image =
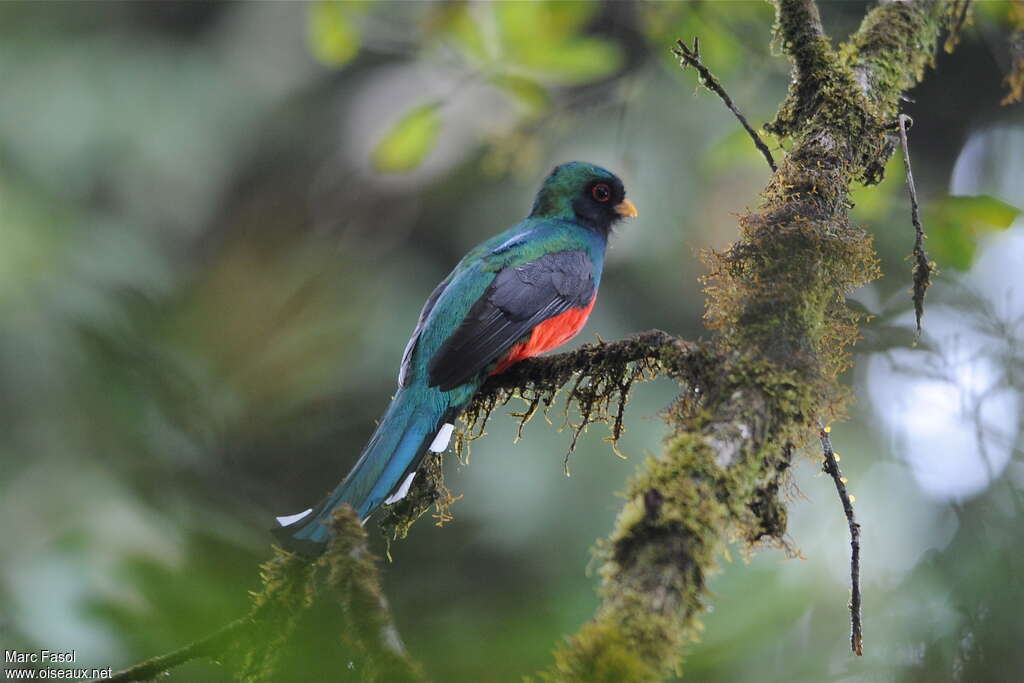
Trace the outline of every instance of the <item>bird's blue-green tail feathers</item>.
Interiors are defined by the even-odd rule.
[[[458,412],[449,408],[438,390],[416,387],[402,390],[395,396],[357,462],[346,478],[314,508],[300,514],[277,518],[281,525],[273,532],[280,544],[288,550],[314,556],[322,552],[330,537],[329,525],[335,510],[342,504],[350,504],[363,522],[381,505],[396,502],[405,496],[412,482],[415,472],[427,451],[441,452],[447,447]]]

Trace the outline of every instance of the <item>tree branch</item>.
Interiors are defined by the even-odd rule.
[[[501,374],[491,376],[474,398],[474,405],[482,406],[494,400],[502,401],[512,393],[526,389],[542,391],[552,391],[564,386],[576,376],[596,377],[605,375],[610,368],[620,369],[630,363],[653,361],[662,363],[674,373],[686,373],[690,363],[701,351],[701,345],[686,341],[661,330],[654,329],[632,335],[625,339],[612,342],[601,341],[583,346],[573,351],[528,359],[514,365]]]
[[[819,11],[815,0],[778,0],[777,5],[776,34],[781,43],[783,49],[794,61],[794,78],[799,81],[807,79],[817,72],[821,64],[830,57],[830,46],[822,24]]]
[[[833,65],[835,58],[830,42],[824,31],[816,2],[812,0],[776,0],[776,10],[775,37],[784,52],[792,58],[793,69],[786,100],[780,108],[773,122],[765,125],[765,129],[782,136],[794,131],[807,114],[819,108],[814,102],[828,90],[823,87],[823,80],[834,72]]]
[[[706,257],[712,271],[706,280],[707,322],[716,333],[714,362],[706,363],[699,394],[684,392],[668,417],[671,431],[662,453],[633,478],[613,532],[601,548],[602,602],[593,620],[556,651],[554,667],[543,675],[553,681],[658,680],[677,671],[682,644],[692,638],[705,603],[705,585],[726,538],[779,538],[785,529],[785,511],[775,494],[781,474],[788,465],[789,444],[803,444],[814,434],[817,417],[831,421],[842,409],[849,394],[835,379],[849,361],[845,348],[857,338],[857,316],[845,306],[845,294],[878,274],[870,237],[848,221],[849,185],[883,166],[893,151],[886,128],[903,90],[919,80],[936,47],[943,2],[891,3],[872,10],[849,45],[834,51],[823,33],[815,4],[807,0],[778,0],[778,34],[795,67],[790,92],[772,126],[793,139],[794,145],[765,190],[760,208],[740,218],[740,239],[725,252]]]

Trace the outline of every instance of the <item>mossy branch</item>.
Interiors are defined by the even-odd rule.
[[[470,413],[494,401],[502,402],[524,390],[534,390],[548,393],[555,392],[577,376],[598,378],[607,376],[611,370],[618,372],[632,363],[651,361],[658,363],[674,374],[687,374],[692,372],[692,362],[701,352],[701,345],[686,341],[661,330],[648,330],[618,341],[610,342],[601,341],[583,346],[573,351],[525,360],[513,366],[500,375],[491,376],[474,398]]]
[[[778,0],[777,5],[775,33],[785,52],[793,58],[794,81],[809,81],[830,57],[830,42],[824,31],[819,11],[815,0]]]
[[[894,149],[886,126],[897,110],[902,91],[916,83],[931,60],[943,22],[944,2],[887,3],[871,11],[849,43],[834,49],[822,29],[816,5],[811,0],[777,0],[777,33],[793,64],[792,87],[773,124],[774,132],[792,137],[793,146],[764,191],[760,208],[739,218],[740,238],[726,252],[708,254],[706,321],[716,334],[716,371],[705,375],[700,394],[684,393],[669,417],[671,433],[660,456],[650,459],[632,481],[613,532],[601,548],[602,601],[595,618],[556,650],[554,667],[540,675],[550,681],[658,681],[678,670],[682,645],[693,638],[706,601],[705,585],[727,540],[779,539],[785,528],[785,510],[776,495],[793,445],[805,444],[816,432],[817,420],[830,421],[840,414],[849,396],[835,378],[849,363],[846,348],[858,337],[857,316],[844,304],[847,293],[879,273],[869,234],[849,223],[849,188],[855,180],[875,181]]]
[[[281,661],[288,642],[322,630],[325,621],[331,625],[330,633],[318,633],[316,637],[326,638],[327,645],[322,651],[325,666],[332,662],[345,669],[354,669],[353,674],[365,682],[416,681],[423,679],[419,666],[409,658],[391,618],[386,600],[381,589],[375,558],[369,550],[366,533],[351,507],[342,505],[332,519],[332,540],[324,554],[314,561],[279,549],[261,568],[261,589],[252,595],[250,613],[208,636],[171,653],[153,658],[116,674],[105,681],[148,681],[173,668],[197,658],[209,658],[230,664],[236,681],[251,683],[294,679],[295,672]]]

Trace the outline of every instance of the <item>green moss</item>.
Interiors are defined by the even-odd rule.
[[[541,680],[554,682],[585,681],[592,683],[621,683],[626,681],[640,683],[661,680],[660,670],[652,667],[646,659],[638,655],[634,642],[618,625],[605,620],[597,620],[586,625],[564,646],[556,649],[553,670],[539,674]]]
[[[840,49],[844,61],[866,77],[878,116],[889,121],[898,113],[899,96],[922,79],[926,68],[934,65],[934,54],[938,36],[945,23],[944,13],[947,3],[938,2],[886,3],[868,13],[852,40]]]

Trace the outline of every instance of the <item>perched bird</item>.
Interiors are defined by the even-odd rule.
[[[350,474],[316,507],[295,515],[280,517],[275,534],[284,547],[311,555],[318,554],[328,542],[330,516],[340,504],[349,503],[364,522],[380,505],[395,503],[406,495],[426,451],[443,452],[448,445],[457,418],[489,375],[500,373],[517,362],[559,346],[580,332],[595,304],[610,229],[620,218],[637,216],[636,207],[626,198],[622,182],[611,172],[589,163],[571,162],[554,168],[539,190],[529,216],[506,231],[472,249],[428,297],[403,355],[398,378],[398,390]]]

